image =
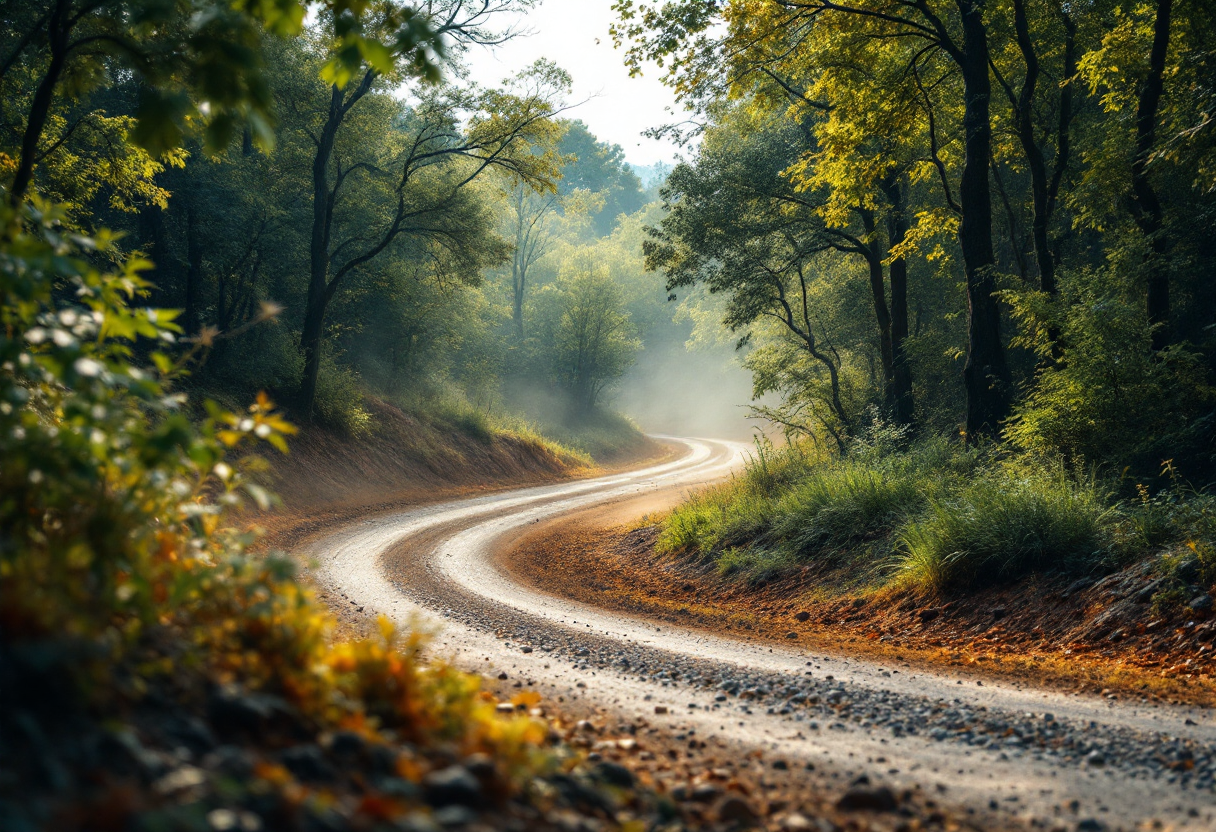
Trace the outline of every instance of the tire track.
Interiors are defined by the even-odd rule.
[[[1214,829],[1212,779],[1216,772],[1216,725],[1207,711],[1156,705],[1137,705],[966,679],[946,672],[932,674],[900,666],[719,637],[603,611],[516,584],[495,566],[492,552],[533,523],[579,509],[633,497],[647,490],[685,490],[728,475],[746,451],[739,443],[678,439],[688,449],[680,459],[639,471],[440,504],[362,521],[315,542],[306,553],[318,562],[318,578],[367,609],[416,626],[443,626],[438,643],[460,665],[483,673],[497,669],[546,693],[608,705],[626,717],[655,719],[660,708],[671,726],[715,735],[744,747],[883,779],[895,786],[946,791],[952,802],[1049,827],[1131,829],[1156,821],[1187,829]]]

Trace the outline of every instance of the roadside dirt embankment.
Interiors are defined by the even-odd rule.
[[[656,554],[657,525],[636,520],[647,511],[663,511],[668,505],[637,505],[631,517],[624,507],[600,508],[538,525],[503,554],[503,566],[522,582],[561,596],[624,613],[639,614],[684,626],[796,646],[904,661],[929,669],[942,666],[971,675],[1128,700],[1167,701],[1208,706],[1216,704],[1216,619],[1205,615],[1171,616],[1153,608],[1144,598],[1153,578],[1141,563],[1099,580],[1038,576],[1009,587],[990,588],[953,598],[925,598],[900,593],[856,594],[809,567],[757,585],[719,574],[712,565]]]
[[[273,458],[265,479],[282,504],[256,516],[256,523],[268,533],[262,542],[265,548],[290,549],[323,530],[388,511],[455,498],[596,475],[666,458],[673,449],[645,437],[631,450],[601,464],[588,466],[586,460],[531,435],[472,432],[434,424],[385,402],[369,399],[366,404],[372,415],[373,429],[363,436],[347,436],[319,426],[305,426],[290,442],[290,454]]]

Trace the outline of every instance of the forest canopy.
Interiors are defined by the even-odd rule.
[[[1138,4],[871,0],[847,4],[818,0],[728,0],[724,2],[618,0],[615,36],[635,72],[655,61],[690,112],[687,120],[660,130],[697,146],[670,176],[662,193],[667,211],[646,243],[647,265],[663,271],[672,293],[703,286],[725,298],[725,325],[753,347],[747,358],[768,416],[794,434],[815,436],[843,448],[877,418],[915,433],[961,432],[972,443],[1004,438],[1012,448],[1117,472],[1130,465],[1144,477],[1172,458],[1186,475],[1207,482],[1214,473],[1212,374],[1216,333],[1213,160],[1216,18],[1210,2],[1169,0]]]
[[[641,212],[650,198],[619,147],[600,141],[575,117],[567,72],[545,59],[500,82],[469,77],[464,56],[515,35],[508,21],[514,2],[290,3],[251,6],[190,0],[161,3],[76,0],[21,4],[0,34],[4,58],[0,81],[6,115],[1,154],[9,201],[54,202],[81,231],[111,230],[120,236],[107,257],[145,257],[146,303],[175,310],[186,342],[199,345],[187,385],[234,402],[268,390],[300,420],[357,432],[368,427],[364,395],[386,397],[407,408],[475,407],[561,422],[587,418],[634,362],[648,335],[679,341],[660,287],[645,279],[639,247],[616,253],[630,274],[607,277],[588,247],[608,245],[620,218]]]

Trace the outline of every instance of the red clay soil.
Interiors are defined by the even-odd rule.
[[[1216,705],[1216,622],[1210,614],[1162,615],[1145,598],[1151,579],[1147,564],[1136,565],[1097,581],[1037,576],[1008,588],[981,590],[961,597],[927,598],[892,591],[864,594],[838,589],[830,596],[824,591],[824,578],[809,567],[756,587],[718,574],[714,567],[655,553],[656,525],[622,525],[622,511],[582,514],[537,527],[504,555],[504,563],[522,580],[546,591],[604,607],[713,631],[918,664],[955,667],[964,672],[1028,682],[1057,689],[1101,691],[1106,695]]]

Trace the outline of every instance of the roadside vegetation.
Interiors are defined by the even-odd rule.
[[[645,192],[619,153],[562,116],[569,78],[546,62],[494,89],[444,82],[466,48],[492,41],[502,3],[367,4],[343,2],[214,3],[51,0],[8,5],[0,29],[0,85],[6,116],[0,139],[0,699],[0,826],[6,830],[431,828],[475,823],[483,815],[542,830],[594,815],[595,829],[657,824],[666,809],[621,767],[590,765],[526,690],[500,701],[474,676],[427,657],[428,634],[381,624],[372,637],[347,641],[285,554],[261,552],[252,519],[278,502],[267,484],[294,442],[327,441],[330,457],[352,456],[357,443],[389,436],[440,475],[469,465],[470,448],[493,464],[462,473],[483,487],[497,476],[554,476],[649,449],[635,425],[609,411],[607,393],[642,349],[642,335],[671,325],[657,291],[642,292],[637,238]],[[508,283],[519,227],[543,228],[552,240],[515,291]],[[508,204],[517,196],[549,200],[543,221],[513,215]],[[405,84],[417,93],[408,102],[391,94]]]
[[[1097,577],[1150,557],[1163,578],[1156,592],[1162,605],[1182,605],[1203,598],[1203,589],[1216,581],[1216,498],[1175,479],[1153,490],[1139,482],[1071,471],[1062,465],[1001,452],[997,446],[975,449],[944,437],[907,442],[903,432],[880,427],[856,439],[843,454],[827,453],[804,442],[775,447],[762,440],[743,471],[729,482],[696,493],[663,520],[657,543],[659,553],[694,558],[714,565],[721,574],[752,583],[766,583],[810,566],[828,593],[889,588],[925,595],[957,593],[1014,582],[1033,573]]]
[[[695,115],[698,149],[672,171],[661,192],[668,213],[651,228],[646,260],[681,297],[709,290],[721,299],[720,313],[699,322],[737,339],[754,382],[756,416],[768,419],[790,445],[760,448],[745,475],[694,497],[665,522],[659,544],[752,580],[811,564],[852,569],[870,586],[903,585],[927,593],[1018,581],[1031,573],[1096,574],[1151,556],[1163,572],[1189,564],[1160,596],[1202,618],[1212,608],[1212,486],[1216,481],[1216,298],[1209,276],[1216,261],[1212,99],[1216,19],[1202,3],[1098,4],[1076,9],[1047,3],[703,3],[681,0],[659,7],[624,1],[616,33],[636,69],[656,60],[667,67],[666,81]]]

